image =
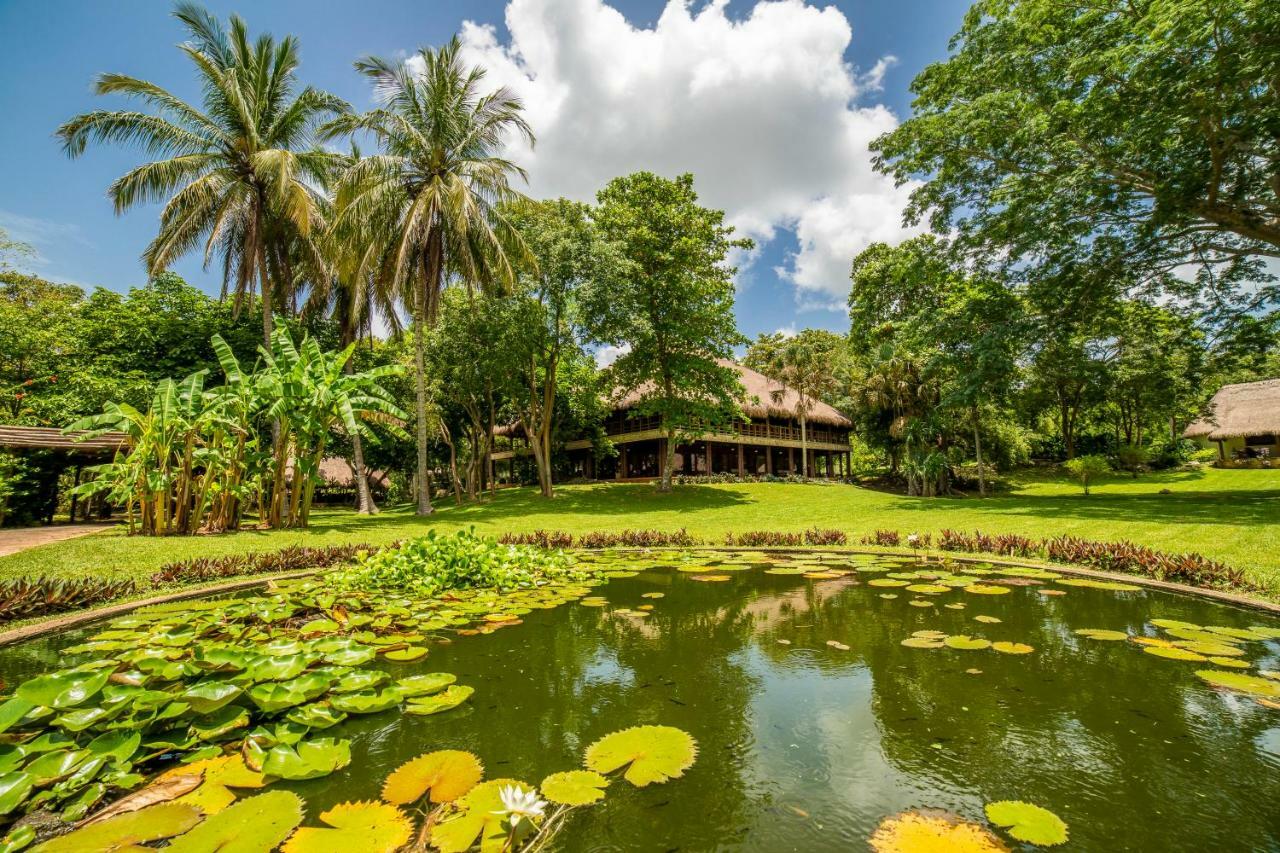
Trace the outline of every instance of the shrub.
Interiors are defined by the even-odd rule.
[[[624,530],[617,532],[596,532],[580,535],[577,546],[585,548],[630,547],[649,548],[660,547],[681,547],[702,544],[702,540],[682,528],[674,531],[666,531],[651,529]]]
[[[1085,455],[1066,461],[1064,466],[1068,473],[1081,483],[1086,496],[1090,494],[1090,485],[1108,472],[1110,467],[1105,457],[1098,455]]]
[[[562,531],[535,530],[527,533],[508,533],[498,538],[501,544],[532,545],[546,549],[563,548],[573,547],[574,538],[572,534]]]
[[[153,583],[196,582],[243,575],[286,572],[312,568],[325,568],[355,561],[360,552],[375,550],[374,546],[352,544],[318,547],[291,546],[274,552],[255,552],[217,557],[202,557],[163,565],[151,578]]]
[[[428,597],[453,589],[484,588],[507,590],[533,587],[550,578],[572,574],[569,558],[559,551],[550,551],[527,545],[504,545],[493,539],[479,536],[472,531],[459,531],[451,535],[439,535],[432,531],[427,535],[369,554],[360,555],[357,565],[333,574],[329,580],[338,587],[365,590],[392,590]]]
[[[1138,476],[1139,472],[1148,463],[1149,455],[1147,448],[1132,444],[1123,444],[1116,450],[1116,456],[1118,467],[1131,473],[1135,480]]]
[[[877,530],[872,534],[864,537],[860,540],[861,544],[867,545],[888,546],[897,546],[901,544],[901,538],[899,534],[896,530]]]
[[[726,535],[725,544],[729,546],[758,547],[774,547],[797,546],[804,544],[803,534],[798,532],[762,531],[748,531],[738,534],[730,533]]]
[[[37,578],[0,582],[0,622],[9,621],[93,606],[138,592],[137,585],[131,580],[106,580],[87,578],[73,580],[36,577]]]

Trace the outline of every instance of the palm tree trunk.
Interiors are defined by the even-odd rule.
[[[417,465],[417,515],[421,516],[430,515],[433,511],[430,499],[430,482],[428,466],[427,403],[426,394],[424,336],[426,331],[424,313],[420,307],[420,298],[415,324],[415,366]]]
[[[369,485],[364,462],[362,443],[362,439],[359,432],[351,434],[353,478],[356,486],[357,498],[357,513],[368,515],[377,514],[379,510],[373,499]],[[344,374],[354,375],[354,355],[344,364]],[[349,336],[344,336],[343,346],[350,345],[353,341],[344,339]]]

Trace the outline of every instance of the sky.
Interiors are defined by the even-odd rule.
[[[758,246],[738,261],[736,317],[746,335],[813,327],[845,330],[850,260],[872,241],[898,242],[916,231],[902,227],[901,211],[909,190],[872,171],[868,143],[910,115],[910,81],[925,65],[942,59],[966,9],[963,0],[833,0],[687,0],[258,0],[208,0],[207,7],[221,16],[240,12],[253,32],[292,33],[301,40],[301,81],[332,92],[361,110],[373,106],[370,88],[351,66],[360,55],[406,56],[460,33],[468,61],[485,67],[492,85],[507,85],[523,98],[538,143],[532,151],[517,145],[508,154],[529,171],[529,195],[590,200],[610,178],[643,169],[669,176],[691,171],[702,203],[725,210],[727,220]],[[190,63],[175,47],[185,35],[163,0],[0,0],[0,227],[39,252],[26,269],[48,279],[123,291],[146,283],[140,254],[157,229],[158,207],[140,207],[116,217],[105,192],[112,179],[144,161],[141,151],[96,145],[74,161],[63,153],[53,135],[60,123],[83,111],[126,107],[124,99],[92,95],[92,80],[102,72],[119,72],[153,81],[194,102],[199,97]],[[210,293],[219,292],[219,276],[193,255],[174,266],[179,275]]]

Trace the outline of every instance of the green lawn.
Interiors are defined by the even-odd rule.
[[[799,530],[816,525],[843,529],[856,537],[879,528],[935,533],[944,527],[1035,536],[1070,534],[1100,540],[1126,539],[1168,551],[1194,551],[1246,569],[1254,581],[1280,594],[1280,470],[1202,470],[1110,479],[1085,498],[1077,486],[1053,474],[1019,474],[1012,492],[994,498],[913,499],[847,485],[750,484],[678,486],[672,494],[659,494],[648,484],[565,486],[553,501],[545,501],[532,489],[505,490],[491,503],[458,507],[443,502],[434,516],[420,520],[401,507],[367,519],[346,511],[319,512],[310,531],[251,531],[219,536],[159,539],[128,538],[116,530],[48,545],[0,559],[0,579],[35,574],[67,576],[124,575],[143,577],[165,562],[192,556],[275,549],[294,544],[320,545],[344,542],[383,543],[435,529],[450,530],[472,525],[482,532],[528,531],[540,528],[582,532],[629,528],[687,529],[698,536],[717,540],[726,533],[760,529]]]

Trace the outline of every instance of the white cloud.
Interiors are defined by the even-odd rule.
[[[621,356],[631,351],[631,346],[628,342],[618,346],[608,345],[600,347],[595,353],[595,359],[598,367],[603,368],[609,366]]]
[[[746,16],[734,21],[726,13],[727,0],[714,0],[694,12],[683,0],[670,0],[653,28],[636,28],[603,0],[511,0],[505,14],[511,41],[500,43],[494,27],[466,22],[461,33],[468,59],[489,69],[489,83],[507,85],[525,100],[527,117],[538,138],[536,149],[511,152],[530,172],[532,194],[589,200],[612,177],[643,169],[668,176],[692,171],[703,203],[725,209],[731,223],[759,241],[773,240],[777,227],[795,228],[800,244],[779,273],[797,287],[801,306],[843,306],[851,257],[874,240],[898,241],[908,235],[899,225],[909,189],[873,172],[868,142],[897,123],[883,105],[859,106],[859,98],[877,91],[894,58],[886,57],[862,74],[843,58],[854,33],[849,22],[834,5],[819,9],[800,0],[759,1]]]
[[[9,238],[30,245],[35,252],[34,256],[18,259],[17,266],[23,267],[32,265],[42,267],[49,265],[49,260],[43,251],[55,248],[70,250],[72,245],[93,249],[93,244],[86,238],[78,225],[57,222],[15,213],[0,209],[0,228],[6,232]]]

